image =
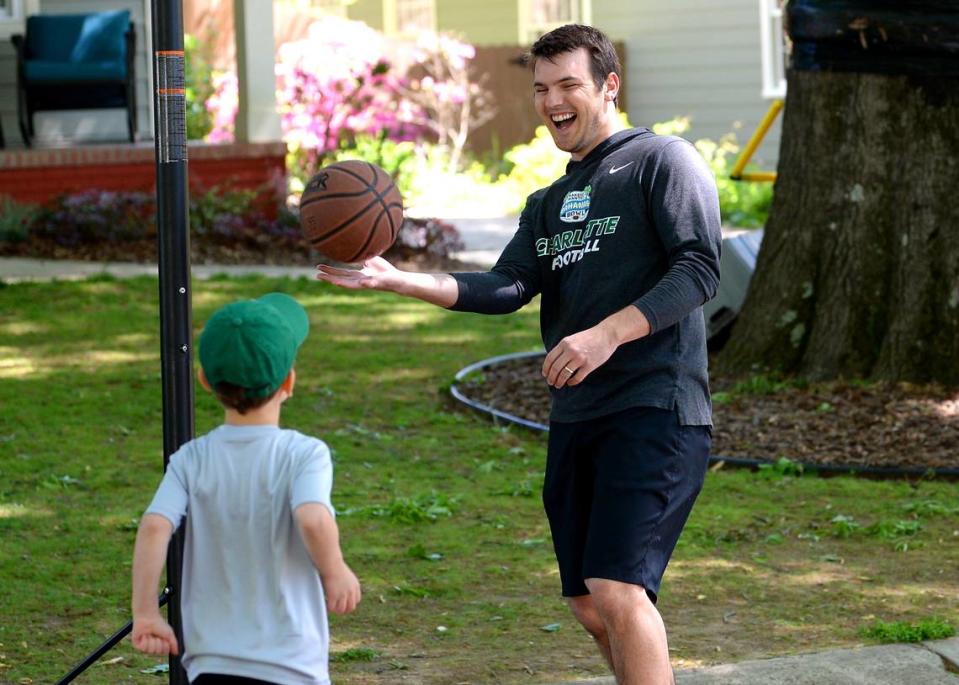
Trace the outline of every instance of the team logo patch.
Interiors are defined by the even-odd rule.
[[[588,214],[590,206],[590,200],[591,186],[587,185],[582,191],[570,191],[565,197],[560,212],[560,220],[564,222],[571,223],[579,222],[584,220]]]

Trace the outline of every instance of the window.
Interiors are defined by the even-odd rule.
[[[23,5],[22,0],[0,0],[0,21],[8,22],[13,21],[18,21],[22,20],[23,14]]]
[[[785,36],[783,28],[783,10],[784,0],[760,0],[760,19],[762,62],[762,97],[768,99],[780,99],[785,97],[786,93],[785,64]]]
[[[384,31],[389,34],[414,34],[421,31],[436,31],[436,21],[435,0],[384,0]]]
[[[401,33],[408,33],[426,30],[435,30],[435,13],[433,0],[396,0],[397,20],[397,27]]]
[[[574,23],[591,24],[591,11],[590,0],[520,0],[520,32],[519,39],[522,44],[532,43],[540,36],[549,31],[565,24]]]

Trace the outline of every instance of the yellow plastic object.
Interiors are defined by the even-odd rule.
[[[746,172],[748,173],[743,173],[738,176],[730,175],[733,180],[764,182],[775,182],[777,176],[777,172]]]
[[[738,158],[730,174],[730,178],[734,180],[769,182],[774,182],[777,176],[776,172],[757,172],[743,173],[743,170],[764,138],[770,127],[784,106],[784,100],[776,99],[771,103],[770,107]]]

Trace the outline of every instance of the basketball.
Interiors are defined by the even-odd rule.
[[[403,221],[403,209],[402,198],[391,177],[382,168],[367,162],[351,160],[329,165],[320,169],[307,184],[300,198],[300,225],[307,239],[319,252],[334,260],[347,263],[360,262],[371,257],[380,255],[394,243]]]

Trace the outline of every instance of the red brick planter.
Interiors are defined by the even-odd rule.
[[[151,142],[130,145],[71,147],[73,148],[0,151],[0,193],[21,202],[39,203],[61,194],[96,189],[102,190],[155,192],[155,170],[154,147]],[[285,144],[281,142],[267,143],[210,144],[190,143],[188,154],[188,174],[191,188],[207,189],[216,186],[247,189],[259,189],[269,185],[281,189],[285,180]]]

